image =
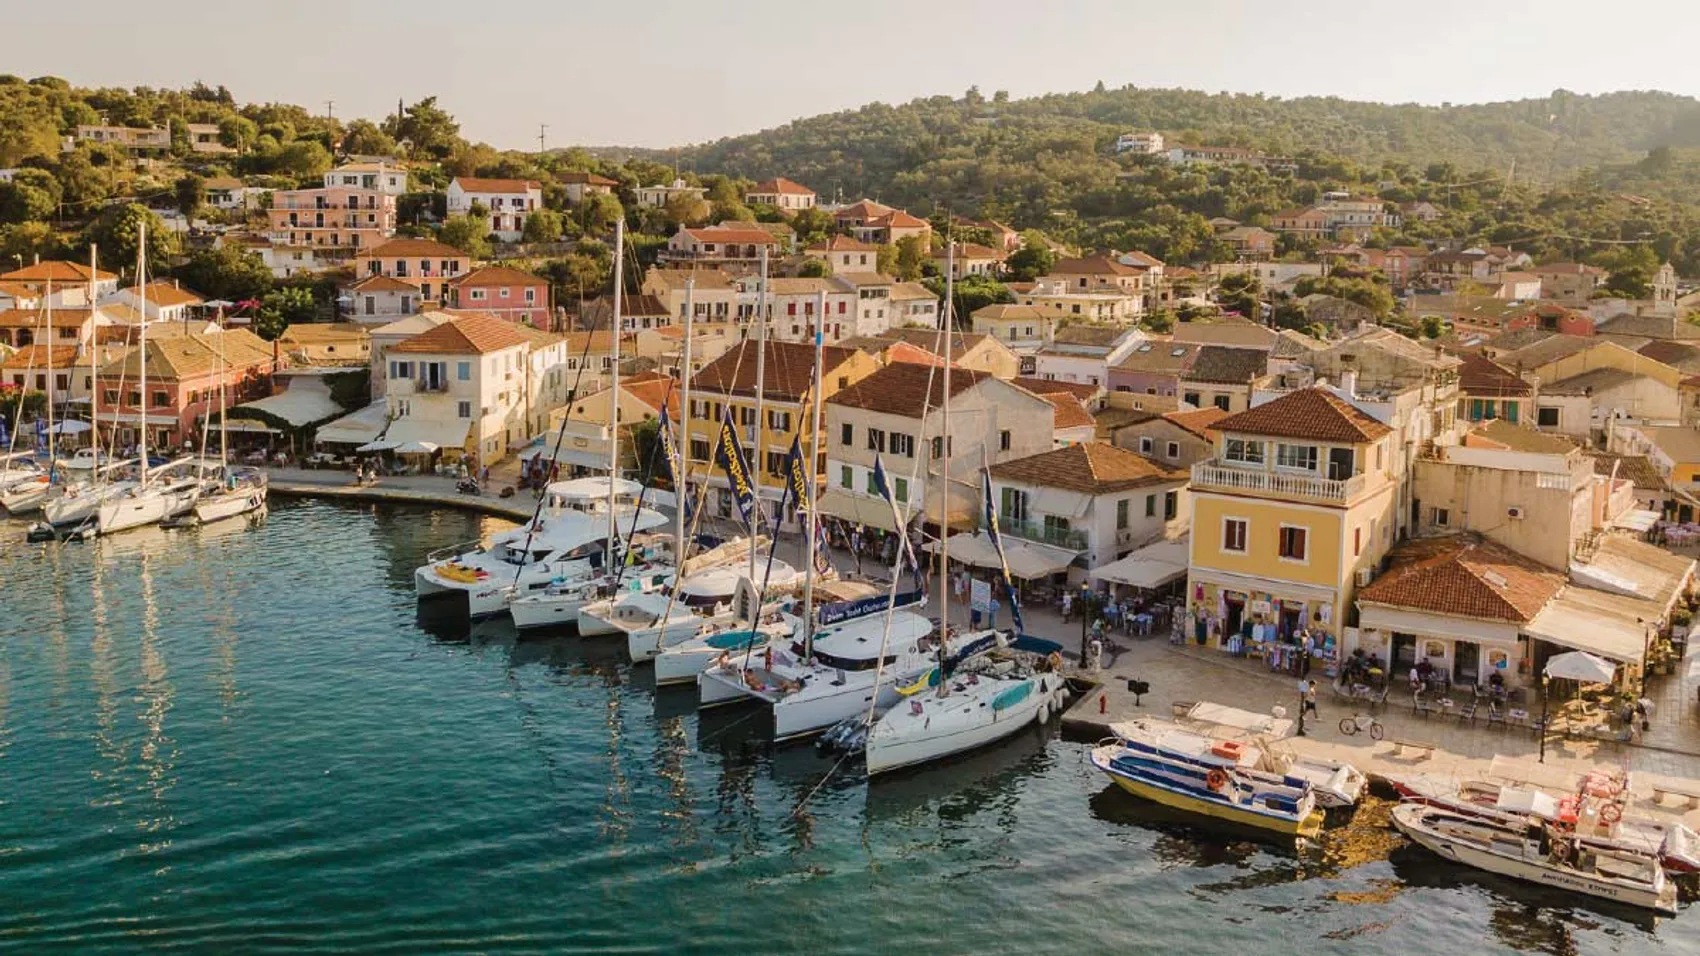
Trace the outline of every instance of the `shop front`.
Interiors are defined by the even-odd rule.
[[[1429,676],[1430,681],[1455,686],[1487,686],[1494,682],[1510,688],[1528,683],[1530,668],[1528,640],[1519,634],[1519,623],[1438,614],[1372,603],[1359,599],[1360,627],[1347,653],[1362,650],[1365,657],[1390,662],[1389,675],[1395,681],[1405,680],[1414,668]]]
[[[1203,573],[1195,569],[1188,583],[1186,636],[1198,645],[1213,647],[1233,655],[1267,659],[1272,669],[1290,670],[1289,661],[1307,650],[1313,667],[1322,666],[1330,675],[1339,661],[1341,626],[1337,612],[1337,595],[1330,590],[1294,583],[1245,578],[1221,573]]]

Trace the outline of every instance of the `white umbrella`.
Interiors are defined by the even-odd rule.
[[[393,449],[397,447],[397,443],[379,439],[360,446],[356,449],[356,453],[362,453],[379,452]]]
[[[411,441],[395,447],[394,451],[398,454],[430,454],[438,450],[440,446],[434,443],[426,441]]]
[[[1552,657],[1545,666],[1544,672],[1547,677],[1557,679],[1567,679],[1596,684],[1610,683],[1616,673],[1616,665],[1586,652],[1574,651]]]
[[[66,420],[55,424],[50,431],[56,435],[80,434],[91,429],[90,423],[78,420]]]

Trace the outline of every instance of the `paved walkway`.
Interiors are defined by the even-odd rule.
[[[374,485],[358,486],[349,471],[333,469],[270,468],[267,473],[270,493],[280,495],[429,504],[473,510],[517,521],[528,520],[534,512],[536,501],[528,495],[520,494],[504,499],[493,493],[473,495],[456,492],[454,479],[428,475],[406,476],[385,476]]]

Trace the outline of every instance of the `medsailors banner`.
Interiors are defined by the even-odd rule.
[[[753,534],[755,530],[755,490],[747,461],[737,437],[733,417],[733,407],[728,403],[720,428],[716,459],[726,474],[729,486],[745,525]]]

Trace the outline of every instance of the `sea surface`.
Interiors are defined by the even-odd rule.
[[[1664,920],[1471,873],[1408,846],[1386,827],[1386,805],[1374,803],[1300,853],[1240,834],[1198,827],[1110,788],[1085,762],[1086,747],[1033,730],[969,759],[874,784],[805,745],[773,748],[751,711],[695,715],[693,690],[654,692],[647,668],[630,666],[617,642],[569,637],[517,640],[511,627],[418,615],[410,573],[428,550],[505,527],[455,511],[280,502],[262,525],[129,533],[89,544],[25,545],[20,524],[0,522],[0,951],[431,952],[974,953],[1697,952],[1700,911]]]

